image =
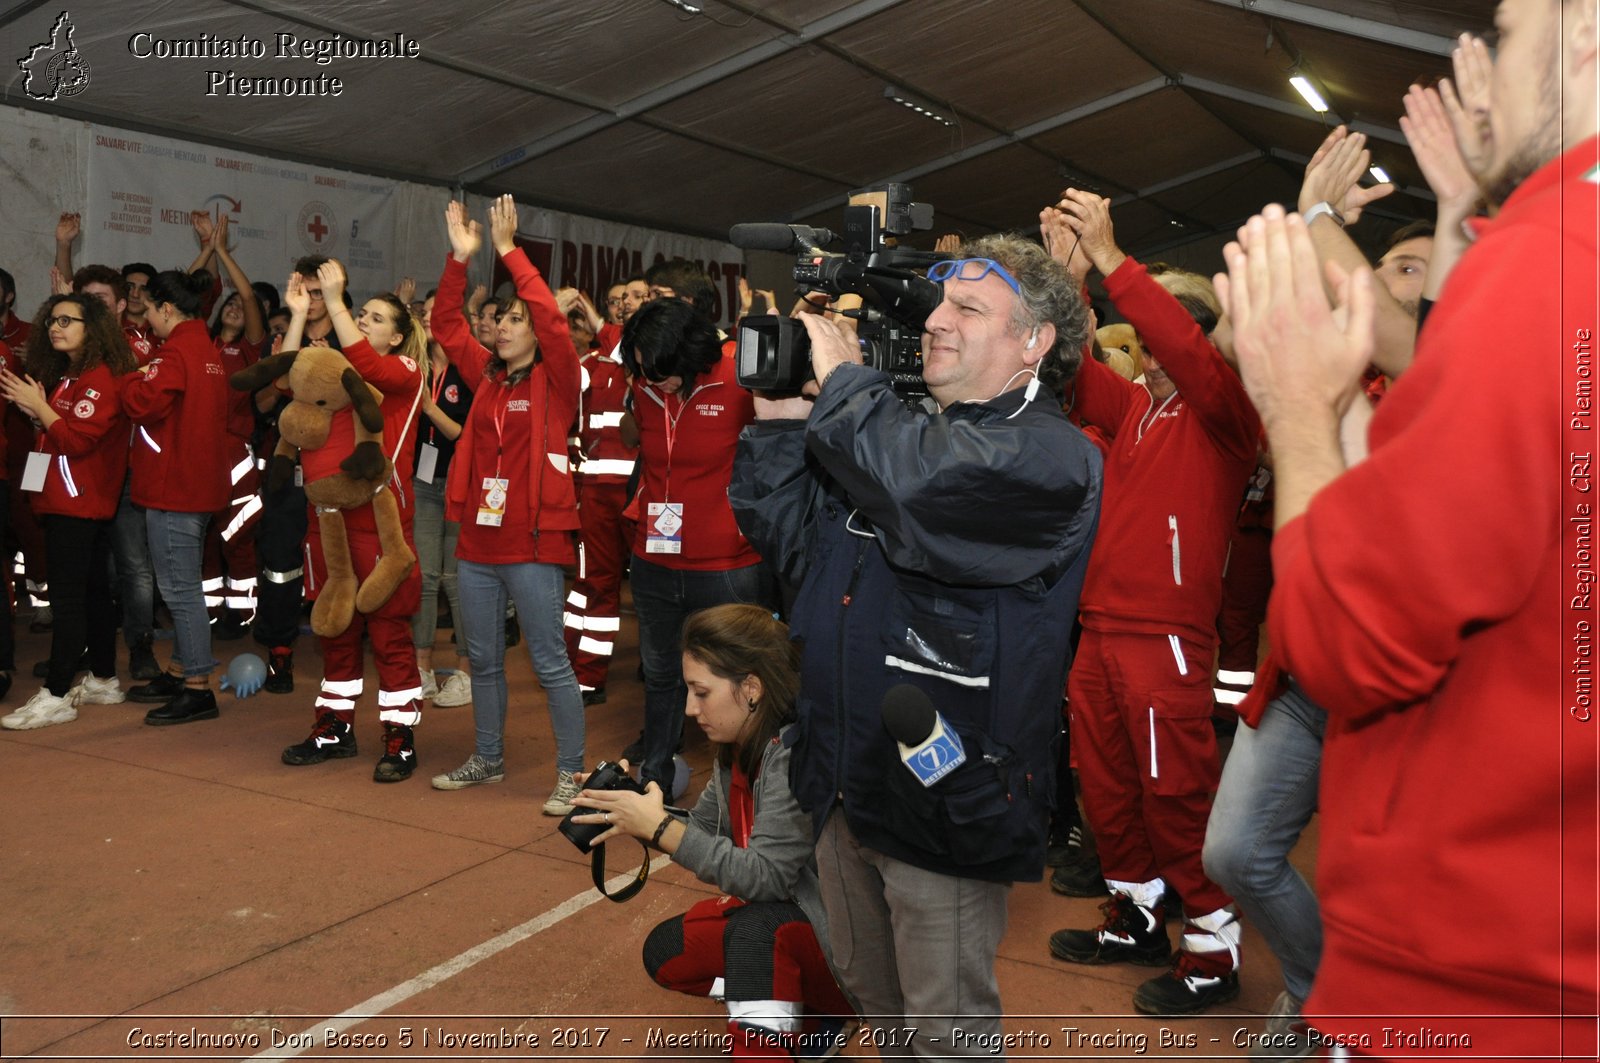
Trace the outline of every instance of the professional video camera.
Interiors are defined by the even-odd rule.
[[[892,183],[852,193],[845,211],[842,253],[823,250],[840,237],[826,229],[776,223],[746,223],[732,226],[729,240],[742,249],[796,252],[794,279],[803,292],[822,291],[833,297],[852,292],[862,298],[862,309],[846,312],[858,321],[857,335],[866,363],[891,374],[897,392],[922,393],[921,337],[927,317],[942,300],[942,288],[913,271],[949,257],[941,253],[897,249],[885,239],[932,227],[933,207],[911,201],[910,185]],[[809,335],[799,321],[786,317],[764,315],[741,320],[737,352],[737,381],[748,389],[795,393],[811,376]]]

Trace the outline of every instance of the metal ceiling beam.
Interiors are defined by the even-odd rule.
[[[424,50],[417,58],[418,63],[451,71],[587,109],[601,109],[605,104],[598,99],[573,93],[559,87],[492,68],[469,60],[442,56]],[[287,9],[267,0],[222,0],[226,4],[259,14],[303,25],[329,33],[336,33],[359,38],[372,32],[329,20],[316,18],[299,9]]]
[[[888,182],[907,183],[925,175],[1024,141],[1030,138],[1115,107],[1168,87],[1170,83],[1165,77],[1158,77],[1087,104],[1071,109],[937,158],[907,170],[877,179],[873,184]],[[838,205],[836,197],[810,204],[791,212],[791,219],[802,219],[822,212]]]
[[[906,0],[861,0],[851,6],[802,26],[793,34],[784,34],[729,57],[655,90],[641,95],[561,130],[515,148],[462,172],[459,178],[463,184],[478,183],[500,171],[552,152],[740,72],[901,4]]]
[[[1209,0],[1215,4],[1250,13],[1283,20],[1424,53],[1448,57],[1456,43],[1453,39],[1411,29],[1394,24],[1351,15],[1289,0]]]
[[[1259,151],[1250,151],[1186,173],[1139,190],[1131,194],[1113,198],[1111,202],[1114,207],[1159,194],[1204,178],[1233,169],[1248,162],[1261,161],[1267,158],[1267,154]]]
[[[1352,131],[1360,132],[1371,138],[1409,146],[1402,132],[1394,128],[1363,121],[1348,123],[1333,110],[1320,114],[1305,105],[1195,75],[1178,74],[1175,79],[1184,87],[1270,110],[1293,117],[1328,125],[1347,124]]]

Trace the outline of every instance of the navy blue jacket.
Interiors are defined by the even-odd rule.
[[[1066,418],[1048,389],[1029,403],[1020,387],[986,403],[960,403],[939,414],[909,409],[892,390],[885,373],[846,364],[831,374],[807,421],[758,422],[744,430],[729,494],[743,534],[798,592],[789,623],[803,653],[796,726],[791,729],[791,787],[818,831],[836,802],[862,844],[924,869],[991,881],[1038,879],[1042,871],[1071,631],[1098,516],[1102,476],[1100,453]],[[885,692],[903,682],[923,689],[966,747],[967,763],[925,789],[902,763],[880,716]]]

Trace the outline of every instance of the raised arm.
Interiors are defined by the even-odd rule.
[[[192,274],[207,267],[215,252],[212,240],[216,225],[209,212],[205,210],[190,211],[191,224],[199,245],[199,251],[196,257],[185,271]]]
[[[511,274],[519,297],[529,306],[532,326],[539,343],[539,357],[549,378],[553,394],[570,401],[575,409],[581,387],[581,375],[578,356],[574,350],[566,317],[548,285],[514,240],[517,227],[516,205],[512,196],[503,195],[491,203],[489,213],[492,244]]]
[[[409,359],[379,355],[362,334],[345,306],[342,297],[347,281],[343,265],[331,258],[318,268],[318,276],[329,312],[346,358],[366,382],[387,395],[398,394],[411,395],[417,392],[421,382],[421,368]]]
[[[1298,200],[1298,209],[1303,218],[1319,203],[1327,203],[1336,214],[1318,211],[1307,227],[1320,261],[1336,263],[1347,276],[1368,265],[1365,256],[1343,228],[1357,221],[1366,205],[1394,191],[1391,183],[1363,189],[1358,182],[1367,171],[1372,158],[1363,133],[1350,133],[1341,125],[1328,134],[1307,168]],[[1368,282],[1372,285],[1375,314],[1373,364],[1391,378],[1399,376],[1409,366],[1415,349],[1416,319],[1393,298],[1381,280],[1374,274]]]
[[[70,278],[74,272],[72,263],[73,257],[72,247],[81,230],[81,218],[78,213],[64,212],[59,217],[55,231],[55,268],[64,276]]]
[[[434,338],[458,368],[463,380],[476,381],[481,377],[491,353],[478,342],[462,310],[462,300],[467,280],[467,264],[482,246],[482,229],[480,223],[468,219],[464,206],[458,202],[450,202],[445,211],[447,233],[452,249],[437,287],[432,324]]]
[[[240,296],[241,306],[245,317],[244,338],[249,344],[258,347],[265,338],[266,330],[259,300],[255,296],[248,277],[231,255],[227,246],[229,219],[225,214],[214,227],[211,243],[216,257]]]
[[[1219,446],[1241,458],[1254,458],[1261,425],[1237,375],[1191,316],[1166,289],[1149,276],[1143,265],[1127,256],[1117,245],[1110,217],[1110,200],[1069,188],[1060,205],[1094,267],[1102,273],[1108,293],[1119,310],[1136,329],[1146,349],[1157,359],[1183,398]],[[1090,381],[1117,376],[1108,370],[1103,374],[1088,366],[1092,359],[1084,359]]]

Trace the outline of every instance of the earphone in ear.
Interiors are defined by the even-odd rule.
[[[1038,330],[1036,327],[1030,336],[1030,338],[1027,343],[1025,349],[1031,350],[1035,348],[1038,337]]]

